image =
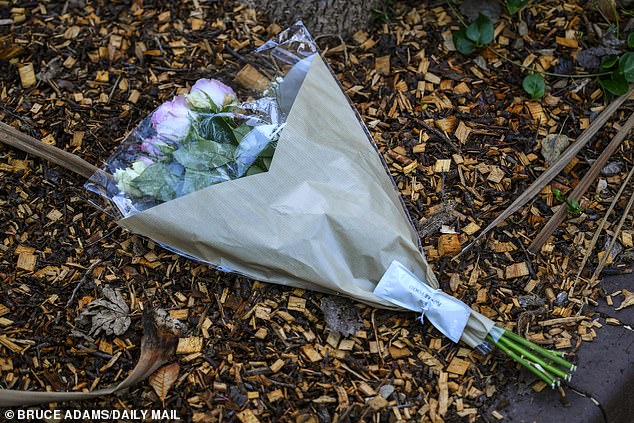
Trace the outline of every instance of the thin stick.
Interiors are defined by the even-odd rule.
[[[84,274],[81,280],[77,284],[74,289],[71,296],[67,302],[66,305],[66,309],[70,308],[80,288],[87,280],[92,271],[101,261],[102,260],[98,259],[96,261],[91,264]]]
[[[7,124],[0,122],[0,142],[56,164],[86,178],[89,178],[101,170],[100,169],[81,158],[75,155],[53,146],[45,143],[19,131]]]
[[[416,122],[423,126],[429,131],[433,133],[443,141],[456,153],[460,153],[460,149],[455,145],[447,135],[438,129],[435,128],[426,123],[423,119],[414,118]]]
[[[589,258],[608,219],[612,212],[625,189],[634,172],[634,166],[633,166],[619,190],[613,199],[609,207],[594,234],[590,244],[586,250],[581,264],[580,265],[572,286],[569,292],[569,296],[572,296],[581,274]]]
[[[632,113],[622,128],[617,133],[576,187],[567,198],[580,201],[583,196],[598,176],[601,170],[615,152],[634,126],[634,113]],[[528,250],[534,253],[539,252],[541,248],[565,218],[567,214],[566,207],[561,206],[551,217],[539,233],[533,240]]]
[[[614,235],[608,248],[601,260],[598,267],[595,270],[590,280],[589,284],[592,288],[594,282],[598,277],[603,269],[612,250],[617,240],[623,225],[629,214],[633,204],[634,204],[634,192],[633,192],[627,205],[622,216],[618,226],[614,232]]]
[[[528,189],[523,192],[516,200],[491,223],[468,245],[457,255],[452,260],[456,260],[463,254],[471,248],[491,230],[504,221],[529,201],[536,195],[562,170],[593,137],[618,109],[634,92],[632,87],[628,93],[616,99],[605,108],[600,114],[582,133],[568,148],[551,167],[539,176]]]

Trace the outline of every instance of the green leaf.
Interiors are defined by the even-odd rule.
[[[541,74],[532,74],[526,76],[523,80],[522,85],[524,89],[533,99],[537,99],[543,97],[545,93],[545,83],[544,79]]]
[[[179,182],[179,177],[171,172],[167,166],[161,163],[156,163],[149,166],[136,178],[131,183],[143,193],[161,201],[168,201],[176,198],[176,188]]]
[[[627,40],[628,48],[634,49],[634,32],[632,32],[628,35]]]
[[[473,42],[466,37],[466,29],[462,28],[461,30],[455,31],[452,34],[454,44],[456,48],[461,54],[465,55],[469,55],[474,52],[476,47],[474,42]]]
[[[619,69],[623,74],[625,78],[628,82],[634,82],[634,52],[629,52],[622,55],[619,60]]]
[[[627,93],[629,89],[629,85],[623,74],[617,73],[613,73],[610,78],[600,78],[599,83],[603,88],[607,92],[614,95],[619,96],[623,95]]]
[[[230,162],[235,160],[235,154],[236,146],[232,144],[223,144],[208,140],[201,140],[197,142],[191,142],[183,145],[177,150],[173,154],[174,159],[183,166],[188,169],[202,171],[219,167],[225,165]]]
[[[615,55],[611,55],[606,57],[602,60],[601,67],[602,70],[608,70],[614,66],[618,61],[619,60],[619,56]]]
[[[211,114],[199,114],[198,118],[193,123],[192,127],[196,136],[200,138],[222,144],[237,144],[236,136],[233,130],[224,117]]]
[[[207,170],[203,171],[199,171],[191,169],[186,169],[181,190],[178,196],[188,194],[221,182],[223,182],[231,179],[227,174],[220,169]]]
[[[567,207],[567,212],[572,215],[574,216],[578,216],[583,210],[578,200],[573,199],[569,199],[566,201]]]
[[[512,15],[516,13],[530,1],[528,0],[507,0],[506,3],[507,8],[510,14]]]
[[[232,130],[238,143],[254,128],[246,124],[243,124]]]
[[[561,190],[557,189],[553,189],[552,191],[555,196],[556,199],[561,202],[565,202],[566,201],[566,197],[563,194]]]
[[[478,46],[482,46],[487,45],[493,40],[494,33],[494,29],[493,24],[488,16],[480,13],[479,17],[467,27],[465,33],[466,37],[473,42]]]

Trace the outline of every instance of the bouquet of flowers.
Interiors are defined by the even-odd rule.
[[[161,202],[168,201],[216,183],[259,173],[268,170],[281,125],[267,124],[254,119],[242,119],[236,111],[238,107],[235,94],[231,88],[216,80],[202,79],[197,81],[188,95],[176,97],[160,106],[151,116],[150,124],[142,129],[149,136],[138,135],[143,141],[140,146],[141,153],[126,169],[116,168],[114,175],[119,191],[130,198],[148,197]]]
[[[259,92],[249,91],[243,103],[231,87],[213,79],[198,80],[187,94],[178,96],[160,106],[133,131],[100,171],[85,186],[111,200],[122,214],[118,225],[156,241],[174,251],[226,271],[239,273],[257,280],[342,295],[379,307],[420,312],[453,342],[462,341],[485,352],[496,346],[554,388],[575,369],[560,353],[546,350],[500,327],[465,304],[438,289],[438,283],[423,254],[420,241],[399,194],[367,130],[325,62],[305,27],[299,22],[259,48],[253,55],[256,71],[269,81]]]

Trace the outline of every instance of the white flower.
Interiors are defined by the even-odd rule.
[[[141,196],[144,194],[131,183],[134,179],[141,175],[148,166],[142,159],[134,162],[130,168],[122,169],[116,169],[113,176],[117,182],[117,186],[119,190],[132,196]]]
[[[191,126],[189,114],[191,113],[184,96],[176,96],[173,100],[163,103],[153,114],[151,118],[152,125],[161,139],[177,142],[183,140],[188,134]]]
[[[200,79],[195,83],[187,97],[189,104],[196,109],[210,110],[218,112],[227,106],[230,106],[236,102],[236,96],[233,89],[219,81],[211,79]]]

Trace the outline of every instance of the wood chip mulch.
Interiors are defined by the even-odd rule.
[[[507,384],[521,383],[540,391],[545,386],[495,352],[486,356],[450,342],[412,313],[393,313],[353,304],[352,319],[358,314],[359,328],[346,337],[326,325],[320,294],[259,283],[218,272],[119,229],[112,218],[92,205],[80,178],[0,144],[0,387],[27,390],[92,390],[122,381],[135,365],[140,345],[142,311],[161,308],[187,326],[177,348],[176,367],[164,368],[160,376],[171,383],[157,390],[158,378],[97,401],[64,404],[65,408],[174,409],[185,421],[294,421],[479,421],[496,400],[496,392]],[[482,313],[536,342],[559,350],[573,352],[602,333],[592,306],[603,297],[616,308],[623,296],[586,283],[607,246],[633,188],[627,187],[571,296],[577,268],[597,226],[632,165],[632,141],[627,138],[612,159],[617,171],[601,175],[581,203],[584,211],[578,218],[569,216],[535,257],[526,249],[558,204],[552,189],[571,192],[628,116],[621,110],[557,178],[534,199],[457,261],[450,260],[548,167],[541,154],[541,142],[547,135],[564,133],[573,141],[607,103],[595,80],[548,77],[550,92],[540,101],[529,100],[521,88],[523,71],[487,50],[468,58],[454,52],[450,32],[461,27],[456,15],[445,3],[397,4],[394,18],[342,42],[334,37],[317,38],[324,55],[364,119],[385,158],[421,234],[425,252],[445,289]],[[237,60],[281,30],[253,10],[234,2],[73,1],[28,3],[0,0],[0,119],[34,137],[101,165],[136,124],[159,104],[187,88],[198,78],[228,73]],[[536,1],[517,17],[504,16],[496,23],[493,50],[515,61],[545,70],[575,72],[574,55],[597,40],[608,24],[582,2]],[[118,289],[131,322],[113,320],[110,329],[95,333],[78,316],[103,294],[103,287]],[[609,261],[604,273],[625,271],[633,257],[631,217],[618,236],[619,253]],[[607,319],[618,325],[617,311]],[[577,43],[578,33],[589,34]]]

